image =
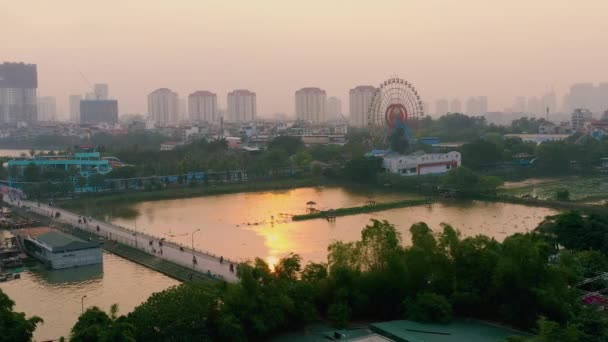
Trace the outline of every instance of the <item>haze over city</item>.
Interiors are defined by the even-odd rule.
[[[263,1],[193,1],[110,0],[92,3],[87,1],[12,1],[2,0],[2,12],[16,14],[2,17],[1,57],[5,61],[21,61],[38,64],[39,95],[56,97],[63,119],[67,119],[68,95],[90,91],[80,72],[92,83],[109,83],[112,97],[120,100],[120,113],[146,113],[146,94],[160,87],[170,88],[184,97],[198,89],[217,92],[220,106],[225,107],[226,92],[243,87],[256,92],[260,117],[283,111],[293,117],[295,90],[308,86],[324,88],[329,96],[338,96],[345,104],[350,88],[363,84],[375,85],[394,74],[415,83],[424,101],[432,103],[439,98],[461,98],[483,95],[489,97],[489,110],[500,110],[511,105],[516,96],[536,96],[554,88],[560,97],[573,82],[599,82],[608,80],[607,12],[608,2],[603,0],[565,1],[515,1],[501,2],[480,0],[450,1]]]

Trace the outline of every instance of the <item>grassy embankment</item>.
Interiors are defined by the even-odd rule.
[[[294,221],[298,221],[321,218],[353,215],[363,213],[373,212],[406,207],[431,204],[432,202],[427,199],[411,199],[409,200],[395,201],[362,206],[341,208],[329,211],[321,211],[313,213],[293,216],[292,218]]]

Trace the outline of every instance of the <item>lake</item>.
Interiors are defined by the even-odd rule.
[[[48,270],[41,265],[21,272],[21,279],[0,283],[0,288],[16,303],[15,310],[21,312],[25,312],[27,316],[38,315],[44,320],[44,324],[39,325],[34,334],[35,340],[40,341],[58,339],[62,336],[69,337],[69,333],[81,312],[81,298],[86,295],[84,299],[84,307],[97,306],[108,312],[112,304],[119,303],[119,314],[125,314],[131,311],[138,305],[145,301],[152,293],[161,291],[180,282],[157,272],[112,254],[104,252],[103,257],[104,261],[103,265],[94,265],[61,270]]]
[[[322,219],[294,222],[290,220],[292,215],[305,213],[309,201],[315,202],[314,207],[321,210],[362,205],[366,203],[369,194],[350,191],[342,188],[321,187],[277,191],[231,194],[193,198],[143,202],[133,204],[129,207],[138,213],[135,217],[113,217],[117,212],[124,211],[118,208],[106,207],[107,219],[116,224],[146,232],[188,245],[192,244],[192,231],[202,229],[194,235],[194,246],[221,256],[244,260],[262,257],[272,265],[280,258],[292,252],[300,254],[305,261],[326,261],[327,247],[334,240],[350,241],[359,240],[362,228],[372,219],[386,220],[394,224],[401,233],[405,244],[410,242],[409,227],[416,222],[426,222],[434,231],[440,231],[440,223],[448,223],[460,230],[463,236],[473,236],[479,234],[491,236],[500,241],[509,235],[534,229],[546,216],[555,214],[556,210],[512,204],[473,201],[437,203],[433,205],[402,208],[371,213],[340,217],[334,222],[328,222]],[[414,195],[389,193],[373,195],[375,201],[382,202],[418,197]]]

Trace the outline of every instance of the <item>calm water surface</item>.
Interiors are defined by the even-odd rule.
[[[53,271],[38,267],[21,272],[21,279],[0,283],[0,287],[16,304],[15,309],[20,312],[25,312],[28,316],[37,315],[44,319],[45,323],[38,326],[33,337],[38,341],[57,339],[61,336],[69,337],[69,331],[76,321],[81,312],[81,299],[85,294],[84,307],[97,306],[108,312],[111,305],[115,303],[119,304],[119,314],[125,314],[131,311],[138,305],[145,301],[152,293],[161,291],[171,286],[179,284],[176,280],[112,254],[104,253],[104,265],[95,265],[69,269]]]
[[[24,154],[29,157],[30,155],[30,150],[28,149],[0,149],[0,157],[19,157],[23,154]],[[41,152],[38,150],[36,150],[36,152]]]
[[[508,235],[534,229],[545,216],[555,214],[555,210],[500,203],[475,202],[438,204],[429,207],[423,206],[395,209],[380,212],[341,217],[331,223],[322,219],[296,222],[291,222],[291,215],[305,213],[307,201],[315,201],[317,209],[324,209],[363,205],[367,200],[367,194],[351,192],[341,188],[302,188],[293,190],[234,194],[184,199],[144,202],[131,205],[140,214],[135,218],[111,218],[112,209],[108,209],[110,219],[117,224],[141,230],[185,244],[191,245],[191,232],[200,227],[201,231],[194,236],[195,247],[220,255],[242,260],[262,257],[272,265],[280,258],[291,252],[299,253],[306,261],[325,261],[328,244],[335,240],[351,241],[359,239],[361,230],[372,218],[389,221],[394,224],[402,234],[404,243],[409,243],[409,227],[414,223],[422,221],[438,232],[442,223],[448,223],[460,230],[463,236],[483,234],[502,240]],[[400,194],[382,194],[373,197],[379,202],[416,197]]]

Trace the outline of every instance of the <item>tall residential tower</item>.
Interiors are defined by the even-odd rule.
[[[311,87],[306,88],[303,88],[295,92],[295,109],[296,119],[316,123],[326,122],[326,91],[319,88]]]
[[[358,86],[354,88],[349,91],[349,100],[350,122],[351,125],[359,127],[363,127],[367,126],[368,121],[367,119],[368,111],[373,97],[377,89],[372,86],[365,85],[363,86]]]
[[[37,68],[35,64],[13,63],[4,63],[0,65],[0,123],[13,123],[24,122],[31,123],[37,121],[37,101],[36,92],[38,83],[37,80]]]

